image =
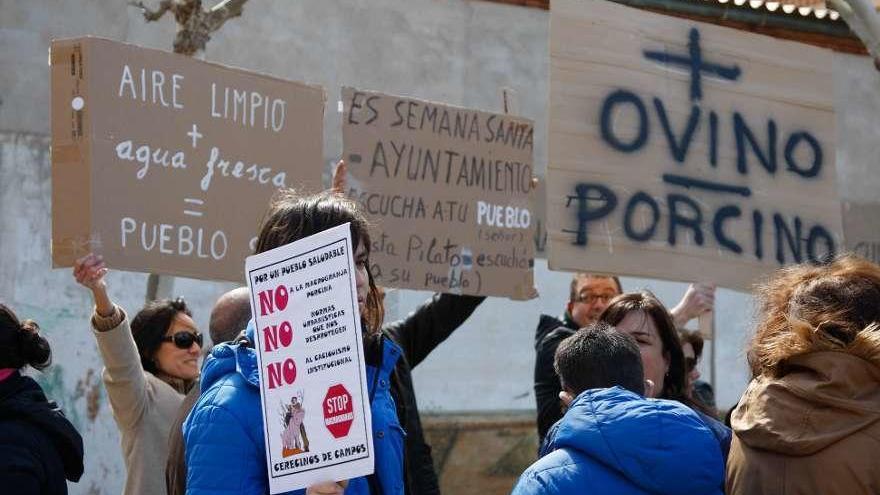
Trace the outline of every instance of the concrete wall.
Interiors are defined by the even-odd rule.
[[[536,121],[538,137],[546,134],[548,14],[544,11],[476,1],[429,0],[293,1],[250,0],[242,18],[232,21],[210,42],[205,59],[325,86],[329,99],[325,124],[325,157],[328,163],[341,154],[340,116],[335,112],[340,85],[352,85],[491,110],[501,109],[499,88],[506,86],[517,90],[519,113]],[[170,18],[146,26],[138,12],[119,0],[89,0],[58,2],[43,0],[0,0],[0,297],[23,315],[40,321],[56,352],[55,365],[39,377],[49,395],[60,402],[86,438],[86,477],[71,489],[73,494],[119,493],[124,475],[116,430],[99,376],[101,365],[87,322],[90,305],[88,294],[73,283],[69,270],[51,270],[49,257],[50,205],[48,43],[53,38],[90,34],[168,50],[175,28]],[[533,332],[539,313],[560,314],[566,297],[569,275],[547,271],[546,263],[538,259],[535,272],[542,298],[520,304],[491,297],[480,307],[474,317],[414,372],[422,410],[483,412],[532,409]],[[880,185],[876,149],[880,115],[880,78],[867,59],[839,56],[835,68],[840,135],[838,158],[841,192],[846,199],[873,200]],[[723,289],[718,296],[718,394],[721,407],[733,405],[747,382],[742,350],[752,314],[748,296]],[[230,285],[177,279],[173,289],[193,303],[197,323],[204,329],[212,302]],[[141,305],[147,280],[144,274],[115,273],[110,276],[113,298],[132,311]],[[651,288],[670,306],[686,291],[684,284],[624,278],[625,289]],[[389,319],[404,315],[428,294],[397,290],[388,297]],[[542,173],[546,163],[546,139],[536,138],[536,168]]]

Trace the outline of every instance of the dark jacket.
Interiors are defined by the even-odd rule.
[[[0,382],[0,491],[24,495],[39,494],[67,494],[66,480],[77,482],[83,473],[83,444],[81,436],[53,402],[48,401],[39,385],[32,379],[17,372]]]
[[[187,472],[182,429],[183,424],[199,397],[201,388],[197,382],[187,394],[183,401],[169,433],[169,453],[165,473],[167,495],[184,495],[186,491],[186,478]]]
[[[397,405],[400,422],[406,432],[405,445],[405,471],[407,493],[414,495],[440,494],[438,479],[434,467],[430,447],[425,441],[414,391],[411,370],[419,364],[441,343],[467,319],[485,298],[473,296],[460,296],[448,294],[436,294],[403,320],[383,326],[383,333],[396,342],[403,350],[403,356],[399,359],[392,378],[392,394]]]
[[[599,494],[638,495],[720,495],[724,477],[724,466],[720,450],[714,436],[695,412],[679,402],[657,399],[646,399],[619,387],[583,391],[573,402],[569,410],[547,438],[552,450],[522,473],[512,495]]]
[[[536,331],[535,340],[536,357],[534,372],[534,387],[537,410],[537,425],[540,445],[552,425],[561,419],[563,415],[558,395],[562,391],[560,381],[553,367],[555,353],[560,343],[577,330],[577,324],[566,314],[562,320],[548,315],[541,315]]]

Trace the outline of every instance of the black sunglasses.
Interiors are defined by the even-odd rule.
[[[686,357],[685,360],[685,365],[687,372],[689,372],[693,371],[697,364],[697,362],[696,358],[690,357]]]
[[[175,346],[181,349],[188,349],[195,343],[202,347],[203,343],[203,335],[200,333],[196,333],[185,331],[181,331],[169,336],[164,336],[161,340],[164,342],[173,342]]]

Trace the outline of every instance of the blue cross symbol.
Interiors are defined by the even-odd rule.
[[[700,36],[697,28],[692,28],[689,34],[688,55],[675,55],[664,52],[647,50],[643,51],[645,58],[664,64],[689,68],[691,72],[690,98],[694,101],[702,99],[702,91],[701,82],[702,74],[708,74],[732,81],[737,80],[741,74],[739,65],[725,66],[704,61],[699,41]]]

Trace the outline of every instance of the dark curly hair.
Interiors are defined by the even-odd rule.
[[[32,320],[20,321],[14,312],[4,304],[0,304],[0,368],[20,368],[29,365],[38,370],[42,370],[51,364],[51,349],[48,342],[39,332],[39,326]]]

